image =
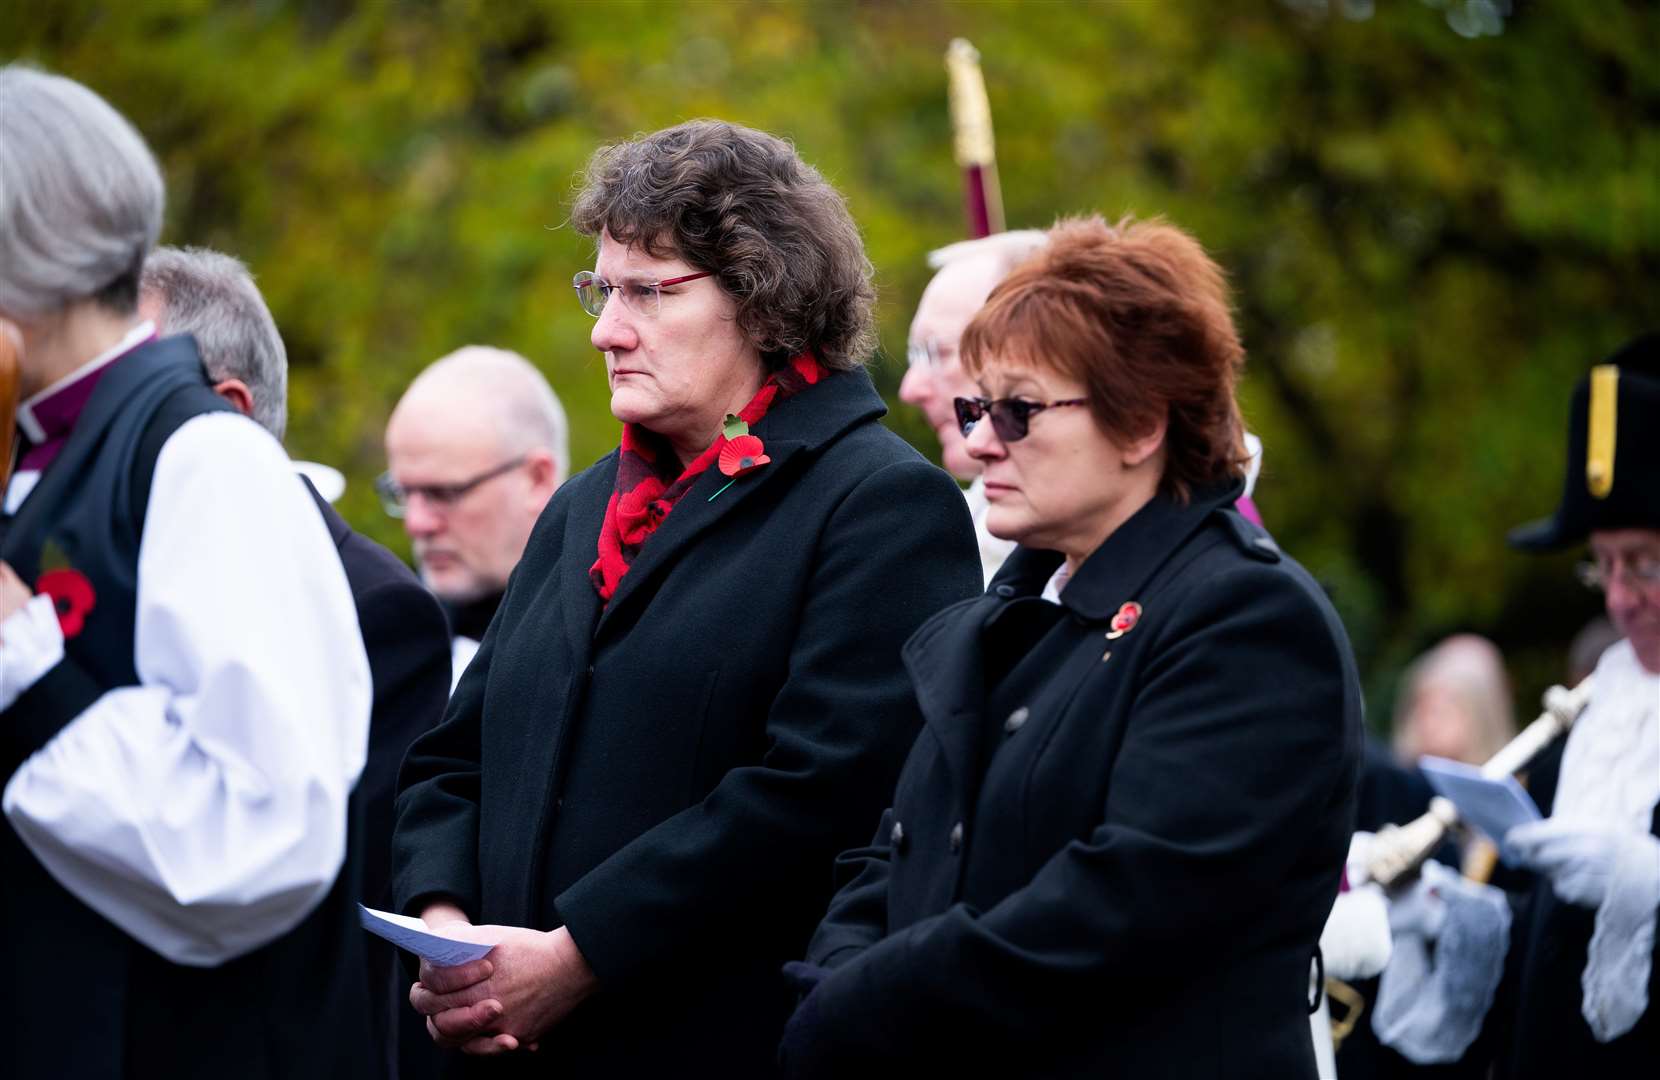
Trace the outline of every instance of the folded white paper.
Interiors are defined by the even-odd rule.
[[[1536,805],[1513,776],[1488,777],[1479,768],[1457,761],[1427,755],[1420,758],[1418,765],[1432,787],[1455,805],[1461,818],[1503,847],[1503,838],[1510,828],[1542,819]]]
[[[364,929],[438,966],[454,966],[484,957],[494,946],[457,940],[432,932],[420,919],[368,908],[359,903],[361,925]]]

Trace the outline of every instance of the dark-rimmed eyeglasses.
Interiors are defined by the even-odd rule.
[[[573,276],[573,285],[579,302],[585,312],[596,318],[601,315],[612,293],[619,293],[626,307],[637,314],[646,317],[654,317],[660,312],[662,288],[685,283],[712,276],[717,271],[706,271],[655,281],[633,281],[617,284],[610,283],[591,271],[580,271]]]
[[[386,513],[395,518],[402,518],[406,515],[408,503],[411,497],[418,495],[438,511],[448,511],[465,495],[482,484],[523,464],[527,459],[527,455],[521,455],[464,481],[448,484],[401,485],[387,471],[375,480],[374,486]]]
[[[1028,401],[1020,398],[988,399],[981,397],[958,397],[953,400],[960,431],[966,439],[978,421],[989,414],[994,432],[1003,443],[1015,442],[1027,437],[1031,416],[1049,408],[1085,405],[1089,403],[1087,397],[1047,402]]]
[[[1584,561],[1575,565],[1575,574],[1581,584],[1594,591],[1604,592],[1612,581],[1621,580],[1630,588],[1650,589],[1660,585],[1660,556],[1640,554],[1621,561],[1605,564],[1599,561]]]

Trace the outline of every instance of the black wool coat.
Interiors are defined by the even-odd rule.
[[[877,422],[886,409],[863,372],[836,374],[775,405],[753,429],[773,461],[716,495],[729,478],[712,468],[692,486],[641,551],[611,602],[603,607],[588,578],[617,466],[614,452],[561,487],[539,521],[499,609],[440,726],[415,744],[403,769],[394,842],[394,893],[400,909],[416,913],[431,897],[453,896],[475,921],[550,929],[566,925],[602,988],[543,1039],[539,1053],[456,1064],[480,1075],[768,1075],[792,998],[779,976],[779,965],[800,955],[831,894],[834,855],[862,838],[883,806],[921,721],[898,651],[928,616],[980,590],[979,563],[966,503],[953,481]]]
[[[1020,548],[982,597],[941,612],[906,643],[905,658],[926,720],[872,844],[839,859],[841,887],[811,944],[807,959],[833,969],[803,1008],[812,1033],[802,1073],[841,1076],[867,1066],[926,1068],[930,1074],[988,1075],[991,1068],[1026,1077],[1314,1077],[1308,1010],[1311,957],[1335,897],[1353,823],[1362,743],[1361,702],[1351,650],[1338,619],[1316,582],[1231,507],[1236,490],[1197,496],[1186,506],[1160,495],[1113,533],[1064,588],[1060,609],[1038,597],[1061,556]],[[1135,625],[1115,636],[1111,621],[1129,601],[1142,605]]]

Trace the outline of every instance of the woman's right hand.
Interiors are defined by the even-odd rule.
[[[436,986],[453,993],[486,981],[495,972],[494,964],[485,956],[465,964],[439,968],[426,959],[421,960],[418,980],[411,988],[410,995],[412,1006],[419,991]],[[466,912],[454,902],[437,901],[423,908],[419,916],[430,931],[441,934],[446,927],[473,925]],[[463,1014],[460,1018],[480,1029],[486,1029],[500,1019],[503,1011],[500,1002],[492,998],[482,998],[459,1012]],[[429,1032],[435,1042],[445,1046],[459,1046],[459,1042],[443,1035],[434,1025],[432,1017],[425,1018]],[[497,1036],[512,1043],[505,1049],[515,1049],[517,1044],[511,1037]],[[479,1041],[494,1043],[492,1039],[487,1036]]]

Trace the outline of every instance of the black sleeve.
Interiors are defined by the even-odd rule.
[[[617,986],[736,935],[764,934],[805,897],[827,898],[832,860],[847,836],[862,835],[891,795],[893,781],[922,720],[899,654],[903,642],[932,614],[980,591],[982,580],[966,503],[946,473],[913,458],[867,475],[832,514],[816,551],[802,554],[814,565],[791,649],[788,676],[774,699],[766,721],[767,748],[760,763],[730,771],[704,800],[642,834],[556,897],[557,910],[601,982]],[[768,866],[769,889],[733,889],[732,882],[752,880],[756,866]]]
[[[837,857],[835,865],[836,892],[807,949],[807,961],[822,966],[833,968],[887,935],[887,908],[892,812],[890,808],[883,813],[875,835],[868,846],[847,851]]]
[[[452,899],[474,920],[478,919],[482,898],[477,844],[481,789],[481,732],[484,698],[502,612],[511,606],[520,579],[535,580],[538,571],[557,560],[566,520],[558,494],[538,521],[477,651],[451,694],[441,722],[413,741],[399,770],[394,804],[391,852],[391,896],[395,911],[416,915],[429,900],[442,896]]]
[[[448,696],[451,671],[449,638],[444,616],[434,597],[412,577],[405,580],[389,580],[357,596],[359,622],[371,670],[374,695],[367,758],[359,789],[364,811],[364,903],[385,908],[390,902],[390,853],[394,800],[399,769],[412,742],[442,720]]]
[[[1358,755],[1358,702],[1344,642],[1307,591],[1272,572],[1242,570],[1196,588],[1159,641],[1136,695],[1126,736],[1115,758],[1100,764],[1112,777],[1098,827],[1053,855],[1026,885],[983,913],[959,904],[886,938],[839,966],[815,991],[824,1040],[855,1061],[891,1056],[903,1059],[940,1038],[973,1048],[1008,1049],[1077,1021],[1052,1005],[1057,999],[1100,1000],[1104,988],[1154,984],[1176,971],[1201,969],[1227,955],[1240,926],[1274,917],[1294,867],[1341,806],[1349,829]],[[1331,891],[1335,896],[1340,856],[1333,856]]]

